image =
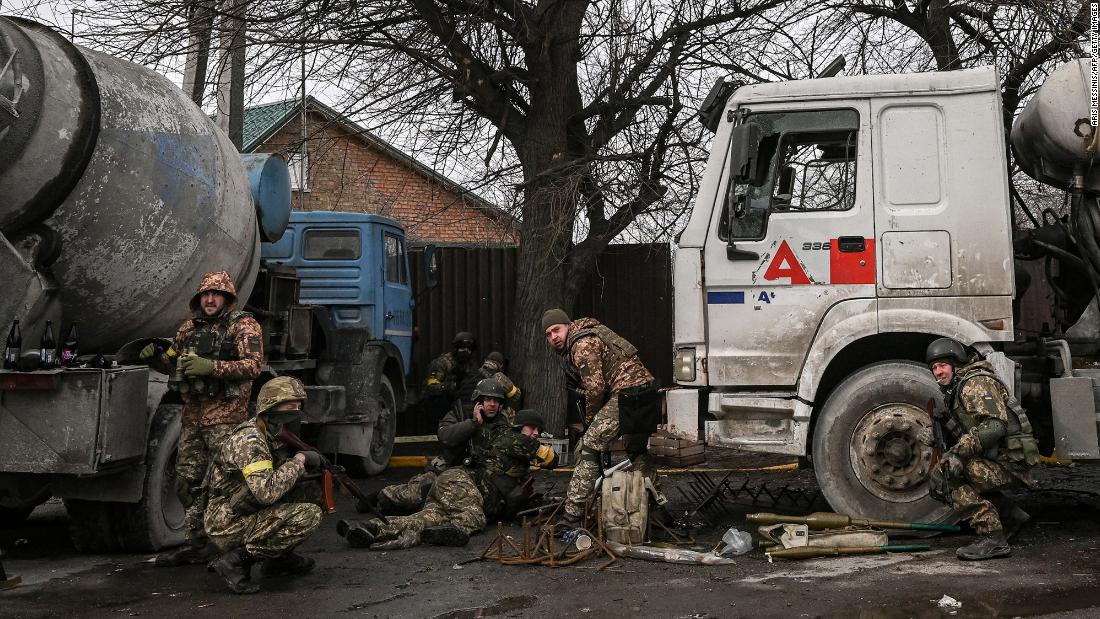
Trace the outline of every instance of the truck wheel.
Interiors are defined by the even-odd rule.
[[[831,394],[820,411],[813,438],[813,461],[816,478],[825,497],[835,511],[864,518],[934,522],[948,518],[952,510],[929,497],[926,481],[930,471],[931,449],[917,442],[918,432],[932,423],[925,409],[930,398],[942,407],[942,394],[928,370],[917,363],[898,360],[877,363],[863,368],[841,382]]]
[[[184,509],[175,492],[176,474],[175,470],[176,454],[180,433],[180,418],[182,407],[177,404],[162,404],[156,410],[150,430],[147,446],[146,461],[146,474],[143,486],[142,499],[137,503],[114,503],[115,513],[118,519],[116,534],[120,549],[127,551],[153,551],[182,544],[185,538]]]
[[[69,518],[69,533],[74,549],[82,553],[104,553],[117,551],[118,547],[116,539],[112,503],[106,502],[75,499],[63,499]]]
[[[367,475],[376,475],[385,470],[393,450],[396,433],[397,412],[396,407],[396,396],[390,380],[384,375],[380,378],[378,398],[380,413],[372,433],[371,444],[369,448],[369,456],[360,458],[363,473]]]

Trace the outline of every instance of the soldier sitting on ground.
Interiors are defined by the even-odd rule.
[[[538,437],[545,424],[540,414],[533,410],[526,409],[517,413],[512,426],[503,426],[494,431],[490,444],[484,455],[461,466],[447,469],[432,484],[423,509],[413,515],[391,517],[388,524],[376,519],[361,521],[339,521],[337,531],[354,547],[368,547],[374,550],[387,550],[412,547],[421,543],[450,546],[465,546],[471,534],[483,529],[488,520],[503,520],[512,518],[530,499],[530,465],[548,468],[556,466],[556,455],[550,447],[540,444]]]
[[[948,338],[941,338],[928,345],[925,358],[944,395],[947,412],[945,424],[955,441],[932,470],[929,479],[930,496],[953,507],[981,537],[978,541],[957,550],[957,557],[964,560],[982,560],[1009,556],[1012,551],[1007,539],[1029,518],[1027,514],[1012,503],[1001,491],[1013,487],[1032,486],[1031,468],[1039,462],[1038,448],[1026,413],[993,372],[990,364],[979,356],[969,357],[961,342]],[[932,441],[931,430],[920,438],[929,445]],[[1007,518],[1003,524],[997,503]]]
[[[294,377],[277,377],[264,385],[257,396],[258,413],[255,418],[239,424],[221,445],[214,458],[210,481],[210,500],[205,513],[206,534],[225,553],[212,564],[234,594],[255,593],[260,589],[250,579],[251,566],[258,560],[263,560],[261,571],[265,576],[304,574],[313,568],[314,560],[295,554],[294,548],[317,529],[321,522],[320,489],[317,482],[301,483],[306,470],[319,471],[321,459],[317,452],[305,451],[289,456],[288,448],[277,436],[283,426],[295,434],[299,433],[302,406],[306,396],[303,384]]]
[[[445,415],[437,430],[437,438],[444,448],[442,457],[435,458],[428,466],[426,471],[413,477],[407,483],[390,485],[380,490],[375,497],[376,507],[385,514],[410,514],[421,509],[431,487],[440,473],[450,466],[461,465],[467,458],[476,457],[487,449],[494,431],[511,423],[514,413],[504,405],[506,393],[504,389],[496,379],[486,378],[478,383],[472,394],[474,405],[470,412],[455,407]],[[356,507],[359,513],[370,512],[370,507],[359,500]]]

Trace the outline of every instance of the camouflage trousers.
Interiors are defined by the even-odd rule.
[[[1030,473],[1013,471],[998,461],[981,458],[974,458],[965,463],[964,479],[953,479],[949,481],[951,487],[950,506],[957,511],[962,518],[967,520],[976,533],[983,535],[1003,528],[997,508],[994,503],[1003,500],[1002,489],[1030,485]]]
[[[607,450],[614,439],[619,436],[619,412],[618,393],[613,393],[606,404],[599,410],[583,435],[578,446],[578,455],[583,451],[602,453]],[[583,516],[587,503],[593,492],[596,481],[601,475],[600,463],[590,458],[577,458],[573,473],[568,486],[564,511],[568,516],[576,518]],[[657,488],[656,466],[652,458],[647,452],[633,458],[632,468],[645,474]]]
[[[465,468],[453,467],[438,475],[431,487],[421,510],[411,515],[389,517],[389,524],[377,523],[380,537],[387,538],[399,536],[403,531],[411,531],[418,534],[428,527],[447,525],[452,525],[469,534],[482,530],[487,522],[483,506],[483,497],[470,473]]]
[[[424,505],[431,488],[439,476],[435,472],[427,471],[411,478],[408,482],[401,484],[395,484],[384,487],[379,494],[380,502],[386,509],[406,513],[411,513],[420,510]]]
[[[215,544],[225,552],[242,546],[256,558],[271,558],[286,554],[316,530],[321,525],[322,509],[314,503],[278,502],[248,516],[239,516],[234,513],[227,499],[220,498],[212,501],[205,515],[206,533]]]
[[[207,494],[204,481],[214,453],[218,447],[231,432],[236,424],[222,424],[203,426],[185,424],[181,429],[177,452],[176,469],[177,478],[185,481],[190,488],[194,501],[192,505],[186,509],[184,523],[187,530],[187,539],[190,543],[198,545],[204,538],[203,516],[207,501]]]

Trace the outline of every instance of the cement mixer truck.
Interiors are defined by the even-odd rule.
[[[1100,301],[1097,297],[1100,269],[1100,166],[1092,167],[1098,151],[1095,115],[1090,118],[1089,61],[1079,60],[1057,68],[1018,117],[1010,135],[1016,164],[1032,177],[1067,192],[1068,214],[1045,213],[1039,227],[1021,231],[1014,226],[999,78],[994,67],[924,74],[855,76],[716,88],[699,115],[716,135],[690,220],[675,241],[675,379],[678,387],[667,394],[668,422],[675,433],[749,451],[807,457],[826,499],[837,511],[869,517],[911,521],[946,517],[946,508],[927,496],[931,451],[917,441],[918,431],[930,425],[927,402],[942,406],[942,396],[924,362],[925,347],[937,337],[953,337],[986,356],[1027,409],[1045,452],[1076,460],[1098,458],[1097,415],[1100,398]],[[1017,333],[1015,303],[1028,285],[1018,262],[1041,260],[1054,297],[1053,320],[1044,333]]]
[[[393,446],[397,412],[403,407],[412,336],[411,292],[404,231],[396,221],[368,214],[291,212],[288,167],[278,156],[240,156],[225,135],[174,84],[151,70],[73,45],[54,30],[26,20],[0,17],[0,325],[19,320],[25,349],[36,349],[48,320],[60,339],[74,322],[84,362],[61,368],[0,372],[0,519],[17,521],[48,496],[62,497],[69,512],[74,543],[80,551],[153,550],[181,543],[183,510],[173,493],[181,401],[163,377],[137,362],[136,349],[158,338],[169,338],[188,315],[187,302],[205,271],[227,270],[263,328],[266,365],[258,383],[280,374],[296,375],[307,383],[306,437],[360,473],[376,473],[385,467]]]

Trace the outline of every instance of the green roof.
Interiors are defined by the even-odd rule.
[[[250,152],[265,138],[284,124],[287,116],[296,113],[300,105],[300,99],[289,100],[249,107],[244,110],[243,133],[243,147],[242,152]]]

